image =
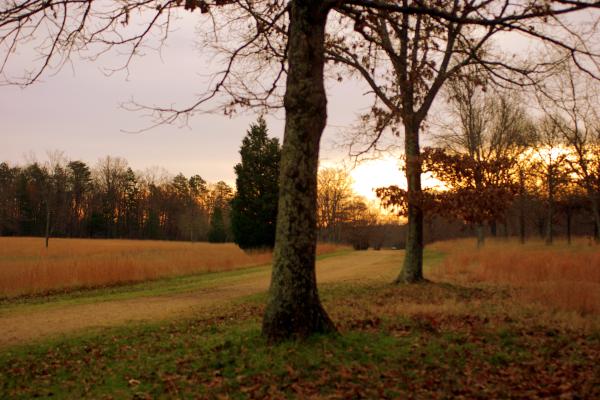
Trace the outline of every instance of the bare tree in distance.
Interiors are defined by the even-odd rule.
[[[318,171],[317,214],[319,232],[321,236],[321,240],[339,242],[341,238],[342,223],[345,218],[345,210],[353,195],[352,188],[352,179],[347,170],[340,168],[323,168]]]
[[[571,173],[576,177],[575,182],[585,193],[593,218],[595,228],[594,235],[596,242],[600,242],[600,115],[597,108],[600,100],[600,83],[583,72],[573,62],[566,62],[561,65],[561,69],[552,78],[539,86],[538,99],[548,121],[564,141],[569,150],[569,154],[565,158]]]
[[[516,162],[527,146],[532,143],[533,133],[533,124],[526,115],[523,99],[516,90],[509,91],[491,87],[486,89],[485,82],[485,75],[480,75],[476,68],[465,68],[466,74],[462,74],[448,81],[446,90],[450,115],[449,123],[443,125],[441,132],[436,138],[440,145],[457,154],[466,154],[474,164],[483,167],[474,169],[473,183],[476,190],[484,190],[483,165],[501,159],[511,159]],[[484,226],[479,224],[475,227],[478,247],[482,247],[485,239]],[[489,221],[492,225],[493,234],[496,227],[496,221]]]
[[[568,182],[568,175],[566,161],[568,154],[564,146],[565,140],[554,120],[547,117],[537,123],[536,136],[536,142],[532,147],[532,158],[530,161],[530,167],[535,176],[539,177],[544,190],[547,209],[547,215],[545,240],[548,245],[554,244],[554,222],[557,205],[557,199],[562,189]]]
[[[115,46],[127,54],[124,67],[146,46],[153,35],[166,40],[178,9],[200,10],[202,27],[218,36],[217,20],[232,13],[246,39],[227,55],[223,69],[216,73],[208,90],[189,106],[154,108],[157,123],[172,123],[204,110],[208,103],[223,94],[231,98],[230,107],[264,103],[281,87],[286,118],[281,164],[279,209],[273,271],[269,299],[263,322],[263,334],[272,341],[336,330],[320,303],[315,274],[317,169],[320,137],[326,124],[327,112],[324,84],[325,47],[336,40],[326,40],[326,26],[330,13],[334,10],[362,34],[359,43],[370,40],[364,33],[372,14],[376,20],[401,26],[398,38],[408,38],[414,31],[419,32],[409,62],[407,46],[401,46],[401,52],[407,56],[402,63],[416,68],[405,68],[400,83],[409,89],[403,109],[411,111],[410,118],[405,119],[409,185],[412,191],[420,191],[419,128],[444,79],[458,66],[471,62],[483,62],[496,71],[499,67],[516,69],[498,59],[483,59],[480,50],[489,37],[498,32],[512,30],[573,50],[573,57],[596,57],[595,53],[577,43],[564,42],[558,37],[530,28],[533,24],[562,15],[598,7],[597,3],[578,1],[534,1],[521,6],[513,5],[508,1],[428,3],[423,2],[367,0],[216,1],[194,0],[109,0],[102,2],[91,0],[11,0],[0,5],[0,44],[3,49],[0,71],[6,82],[27,85],[35,82],[52,67],[64,65],[76,53],[93,58]],[[251,79],[239,82],[252,57],[280,51],[282,46],[271,45],[273,36],[284,36],[284,60],[269,56],[266,60],[277,64],[279,71],[267,86],[258,78],[250,87],[260,92],[244,94]],[[406,269],[406,281],[418,281],[422,276],[422,212],[417,204],[412,202]],[[39,57],[34,67],[18,80],[6,76],[8,62],[21,47],[30,48],[36,45]],[[456,43],[469,44],[460,52],[467,58],[455,65],[450,51],[438,64],[418,56],[420,50],[435,50],[435,43],[445,43],[442,47],[454,49]],[[485,32],[479,42],[469,43],[462,27]],[[279,84],[284,72],[286,77],[285,90]],[[428,90],[422,91],[426,82],[433,82]],[[415,115],[415,102],[422,104]],[[447,28],[447,35],[435,25]],[[427,39],[421,43],[423,28]],[[432,46],[419,47],[429,40]]]

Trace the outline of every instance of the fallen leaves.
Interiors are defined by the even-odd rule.
[[[448,285],[428,284],[420,287],[375,286],[351,291],[352,296],[344,296],[344,287],[328,300],[326,306],[339,322],[340,336],[320,336],[301,342],[290,342],[271,347],[260,337],[258,321],[263,305],[251,303],[237,305],[227,310],[216,310],[212,316],[147,327],[135,327],[43,349],[33,348],[0,356],[0,398],[48,396],[145,399],[163,397],[212,399],[221,398],[273,399],[298,398],[308,399],[481,398],[515,397],[520,398],[600,398],[600,332],[587,333],[549,326],[536,325],[513,314],[485,309],[503,296],[494,291]],[[427,306],[410,309],[412,303]]]

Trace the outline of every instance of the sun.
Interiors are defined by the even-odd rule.
[[[406,188],[406,179],[399,167],[399,159],[389,156],[381,159],[364,161],[357,165],[350,173],[353,180],[352,188],[355,193],[369,200],[376,200],[375,188],[395,185]]]

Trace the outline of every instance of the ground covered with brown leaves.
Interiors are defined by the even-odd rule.
[[[324,304],[338,325],[339,335],[316,336],[302,342],[290,342],[269,346],[260,335],[260,321],[264,300],[262,294],[190,319],[109,329],[102,332],[24,347],[13,347],[0,356],[0,398],[56,397],[61,398],[237,398],[241,399],[286,398],[323,398],[334,399],[369,398],[600,398],[600,333],[597,316],[559,312],[536,305],[524,304],[510,287],[440,283],[395,286],[385,283],[354,284],[330,284],[322,289]]]

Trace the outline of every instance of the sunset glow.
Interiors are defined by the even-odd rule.
[[[399,160],[391,156],[381,159],[366,161],[356,166],[350,173],[354,181],[353,186],[354,192],[370,200],[376,200],[375,189],[378,188],[393,185],[397,185],[402,187],[406,187],[406,179],[399,167]]]

